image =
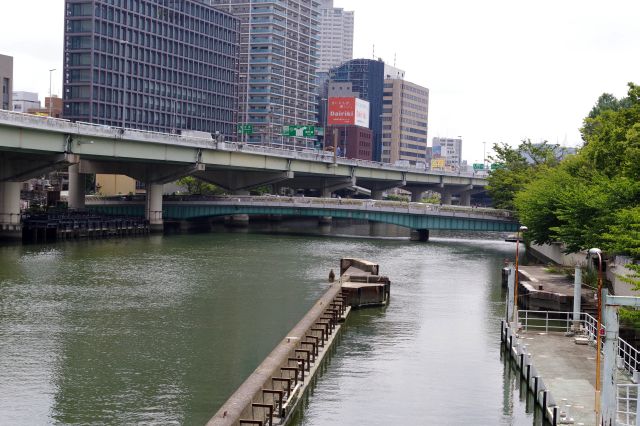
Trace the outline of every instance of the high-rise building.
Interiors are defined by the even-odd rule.
[[[276,137],[278,143],[291,144],[303,142],[309,144],[316,138],[282,137],[282,127],[293,125],[317,125],[316,79],[319,35],[319,3],[315,0],[208,0],[220,8],[240,18],[240,50],[239,121],[252,125],[253,133],[242,137],[249,142],[273,141],[272,135],[281,135]]]
[[[144,130],[166,132],[184,129],[224,134],[229,138],[236,136],[237,114],[237,74],[239,22],[234,16],[197,0],[65,0],[64,80],[63,85],[64,117],[69,119]]]
[[[355,59],[346,62],[339,66],[330,70],[330,76],[331,82],[351,82],[351,91],[359,98],[370,102],[369,128],[372,132],[372,156],[374,161],[381,161],[381,156],[382,146],[381,141],[382,119],[384,72],[385,65],[382,60],[360,59]],[[335,88],[335,85],[331,84],[329,85]]]
[[[15,112],[19,112],[26,113],[30,109],[39,109],[41,105],[37,93],[33,92],[17,91],[12,92],[13,101],[12,99],[13,109]]]
[[[400,78],[386,78],[384,82],[384,90],[382,126],[382,147],[381,162],[394,163],[398,161],[408,161],[412,164],[421,164],[427,165],[427,146],[429,89]]]
[[[353,58],[354,11],[346,11],[342,8],[333,8],[333,0],[320,0],[320,57],[318,69],[318,73],[326,73],[332,68],[336,67]]]
[[[432,147],[433,157],[439,156],[444,159],[445,170],[456,171],[460,169],[461,163],[462,139],[458,137],[459,138],[434,137],[433,140]]]
[[[13,75],[13,57],[0,54],[0,81],[1,85],[0,90],[0,109],[7,110],[11,110],[12,108]]]

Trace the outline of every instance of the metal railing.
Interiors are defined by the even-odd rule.
[[[165,196],[162,200],[166,203],[176,202],[185,203],[230,204],[277,207],[329,208],[334,209],[374,211],[395,213],[426,214],[441,216],[450,216],[480,219],[514,220],[511,211],[496,209],[446,205],[440,205],[424,203],[375,200],[365,199],[349,199],[306,197],[267,196],[178,196]],[[86,200],[90,204],[108,204],[112,202],[122,203],[128,201],[142,202],[144,198],[135,196],[103,197],[92,196]]]
[[[617,393],[616,424],[620,426],[640,426],[640,404],[638,400],[639,392],[639,384],[617,384]]]
[[[518,313],[523,330],[530,330],[550,332],[570,332],[573,328],[573,312],[536,311],[526,310],[519,310]],[[639,369],[640,363],[640,351],[618,336],[618,357],[623,370],[624,370],[634,378]],[[582,312],[580,315],[580,328],[587,336],[592,343],[596,341],[597,320],[587,313]],[[605,326],[601,325],[602,329],[601,333],[605,330]],[[602,344],[601,351],[604,346],[604,338]]]
[[[226,141],[220,142],[210,139],[187,136],[104,125],[79,121],[73,122],[68,120],[0,110],[0,121],[10,125],[41,129],[56,132],[88,137],[93,136],[172,145],[179,145],[200,148],[206,148],[227,151],[249,152],[298,159],[328,162],[334,162],[334,154],[300,145],[296,146],[281,144],[258,144]],[[434,171],[414,166],[404,166],[372,161],[337,157],[335,161],[339,164],[398,171],[440,176],[463,177],[485,181],[486,176],[475,172],[449,171]]]

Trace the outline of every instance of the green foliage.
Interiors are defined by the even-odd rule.
[[[411,199],[407,196],[400,195],[394,194],[389,194],[386,196],[386,200],[395,201],[405,202],[409,202],[410,200]]]
[[[435,193],[427,197],[422,198],[422,199],[419,201],[423,203],[434,204],[438,204],[441,202],[441,198],[440,194]]]
[[[487,189],[493,201],[494,207],[503,209],[514,210],[514,199],[517,193],[523,190],[527,183],[533,180],[539,172],[558,163],[555,152],[558,145],[551,145],[545,142],[541,144],[534,144],[529,140],[523,140],[516,149],[504,143],[493,145],[494,155],[489,157],[491,161],[504,164],[504,168],[494,170],[488,178],[489,185]]]
[[[208,183],[197,178],[192,176],[187,176],[177,181],[178,185],[186,187],[188,195],[218,195],[225,194],[223,190],[215,185]]]

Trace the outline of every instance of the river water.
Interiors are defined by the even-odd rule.
[[[124,424],[139,423],[203,425],[323,293],[330,268],[338,270],[339,257],[354,256],[376,261],[392,281],[392,298],[389,307],[357,311],[350,317],[329,360],[294,422],[299,425],[539,425],[539,413],[531,412],[531,400],[519,390],[519,381],[500,355],[499,323],[504,314],[500,270],[506,257],[513,257],[514,246],[494,236],[436,236],[428,243],[413,243],[400,238],[379,239],[243,232],[221,232],[208,234],[145,237],[130,239],[74,242],[40,246],[0,246],[0,424]],[[350,229],[335,227],[341,235]]]

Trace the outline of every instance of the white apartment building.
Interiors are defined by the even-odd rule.
[[[434,157],[438,155],[445,158],[445,165],[447,169],[456,171],[460,169],[461,165],[462,149],[462,139],[458,137],[459,138],[434,137],[432,145],[433,153]]]
[[[427,148],[429,89],[399,78],[384,78],[384,89],[382,123],[382,145],[381,162],[392,163],[408,161],[412,165],[419,163],[426,165],[428,161]],[[402,71],[385,67],[385,75],[405,75]]]
[[[238,121],[253,125],[253,134],[239,138],[251,142],[274,142],[288,144],[306,142],[310,143],[316,138],[296,138],[282,135],[282,126],[299,125],[317,125],[316,78],[319,42],[320,11],[318,0],[289,0],[285,1],[243,0],[208,0],[214,5],[240,18],[239,99]]]
[[[40,109],[41,105],[37,93],[31,92],[19,91],[15,91],[12,93],[13,101],[13,111],[18,112],[25,113],[32,109]]]
[[[331,69],[353,58],[354,11],[346,11],[341,8],[333,8],[333,0],[320,0],[320,56],[318,72],[325,73]]]

